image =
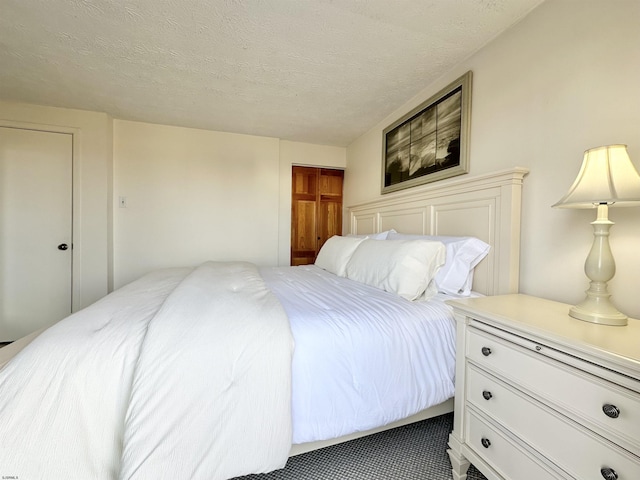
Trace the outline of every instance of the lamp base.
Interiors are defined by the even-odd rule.
[[[608,298],[600,298],[596,299],[588,297],[584,301],[579,304],[572,307],[569,312],[570,316],[580,320],[603,325],[616,326],[624,326],[628,323],[627,319],[628,317],[620,312],[610,303]]]
[[[615,273],[615,264],[608,240],[610,227],[614,224],[608,218],[608,204],[598,204],[597,209],[597,219],[591,223],[594,229],[594,239],[593,244],[585,263],[585,273],[591,281],[585,300],[570,309],[569,316],[581,320],[603,325],[622,326],[627,325],[627,316],[618,311],[610,301],[610,294],[608,293],[607,282],[612,279]]]

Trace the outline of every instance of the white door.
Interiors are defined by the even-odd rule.
[[[0,127],[0,341],[12,341],[38,329],[52,324],[70,314],[72,302],[72,135],[14,128]]]

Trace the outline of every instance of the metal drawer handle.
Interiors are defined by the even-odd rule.
[[[486,438],[482,438],[481,441],[482,446],[485,448],[489,448],[489,447],[491,444],[491,442]],[[617,478],[617,477],[618,476],[614,477]]]
[[[492,397],[493,396],[491,392],[486,390],[485,389],[482,393],[483,398],[486,400],[490,400]]]
[[[600,470],[602,477],[607,480],[617,480],[618,478],[618,474],[613,469],[606,467]]]
[[[490,348],[488,347],[482,347],[482,349],[481,351],[484,356],[489,356],[492,352]]]
[[[618,418],[620,414],[620,410],[614,405],[610,404],[607,404],[603,405],[602,409],[606,416],[610,418]]]

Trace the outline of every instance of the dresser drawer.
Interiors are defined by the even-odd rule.
[[[508,439],[495,428],[475,415],[473,411],[469,411],[465,428],[466,432],[467,444],[502,476],[508,480],[558,480],[566,478],[551,472],[531,458],[532,457],[516,446],[512,440]]]
[[[596,435],[589,430],[565,419],[548,407],[541,404],[479,369],[469,365],[466,372],[467,385],[466,392],[467,402],[483,412],[498,423],[507,427],[510,431],[536,450],[575,477],[582,480],[602,480],[601,468],[610,468],[615,471],[619,480],[640,480],[640,458],[634,456]]]
[[[530,349],[526,348],[527,340],[519,339],[526,346],[520,346],[503,339],[498,338],[473,328],[468,328],[466,357],[481,367],[508,378],[515,385],[527,389],[543,400],[549,401],[566,414],[576,418],[608,438],[635,452],[640,452],[640,395],[621,387],[545,356],[546,347],[530,342]]]

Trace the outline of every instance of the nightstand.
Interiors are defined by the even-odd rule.
[[[569,305],[524,295],[517,294],[450,301],[457,321],[457,352],[454,429],[449,438],[449,450],[454,480],[464,480],[470,461],[490,480],[535,480],[552,479],[593,480],[640,480],[640,320],[629,319],[628,326],[603,326],[574,319],[568,315]]]

